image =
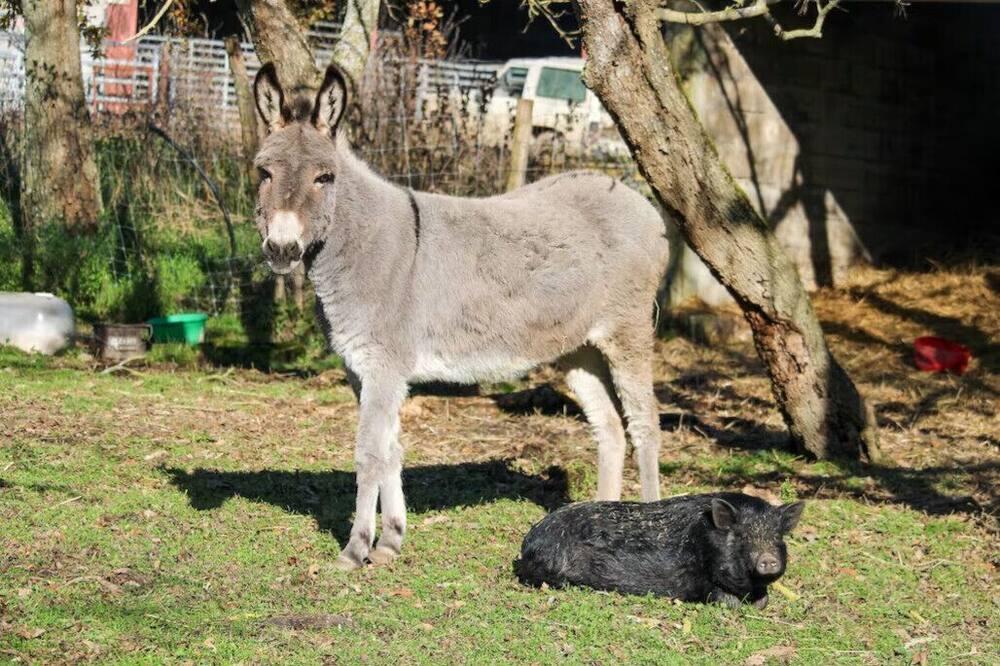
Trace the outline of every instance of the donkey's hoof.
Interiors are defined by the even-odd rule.
[[[337,571],[347,572],[359,568],[361,565],[350,557],[340,554],[333,564],[333,569]]]
[[[399,553],[387,547],[379,546],[369,553],[368,558],[373,565],[384,565],[389,563],[397,557]]]

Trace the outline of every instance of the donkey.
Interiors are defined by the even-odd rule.
[[[316,293],[319,316],[332,349],[342,356],[360,406],[356,442],[356,512],[349,540],[335,564],[341,570],[391,561],[400,553],[407,521],[401,479],[400,410],[411,382],[434,381],[465,383],[497,381],[518,376],[538,365],[558,361],[592,428],[598,447],[598,499],[619,500],[626,445],[623,415],[638,463],[643,501],[658,500],[659,416],[652,386],[653,311],[655,295],[668,261],[668,244],[661,215],[643,196],[605,174],[574,172],[550,177],[506,194],[485,198],[463,198],[408,190],[380,178],[353,154],[341,125],[348,99],[348,86],[342,73],[331,64],[314,99],[299,90],[287,100],[272,63],[261,68],[254,82],[255,105],[268,133],[254,161],[261,177],[255,213],[264,256],[273,272],[285,275],[303,262]],[[382,530],[374,550],[377,503],[381,506]]]

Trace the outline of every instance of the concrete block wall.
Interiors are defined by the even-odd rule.
[[[808,288],[840,283],[858,260],[895,264],[913,263],[1000,235],[1000,215],[987,204],[996,167],[989,166],[1000,154],[1000,4],[914,4],[905,19],[896,17],[891,3],[851,3],[849,12],[836,12],[826,22],[824,39],[780,42],[762,20],[673,32],[676,59],[683,59],[690,98],[728,167],[787,248]],[[692,272],[672,300],[684,297],[692,285],[718,299],[691,259],[674,262]],[[792,8],[776,9],[785,27],[804,23]]]

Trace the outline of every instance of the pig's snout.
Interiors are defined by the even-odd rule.
[[[772,576],[781,573],[781,563],[778,557],[772,554],[761,554],[756,560],[755,566],[757,574],[764,576]]]

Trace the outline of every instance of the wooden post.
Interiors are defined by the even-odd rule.
[[[274,285],[273,299],[275,303],[284,303],[286,299],[286,288],[285,275],[274,275],[275,280]]]
[[[300,263],[292,273],[293,298],[300,315],[304,308],[305,297],[304,295],[305,273],[305,267],[304,263]]]
[[[157,78],[156,89],[156,99],[154,105],[154,114],[158,119],[160,126],[170,131],[170,71],[171,43],[169,39],[163,43],[160,49],[158,68],[155,74]]]
[[[251,193],[256,191],[258,180],[257,172],[253,165],[253,161],[258,149],[258,126],[253,98],[250,86],[250,82],[244,62],[240,43],[236,36],[228,36],[225,41],[225,46],[234,83],[241,129],[241,135],[244,163]]]
[[[521,98],[518,102],[513,135],[510,168],[507,179],[506,190],[510,191],[524,185],[532,136],[532,122],[533,100]]]

